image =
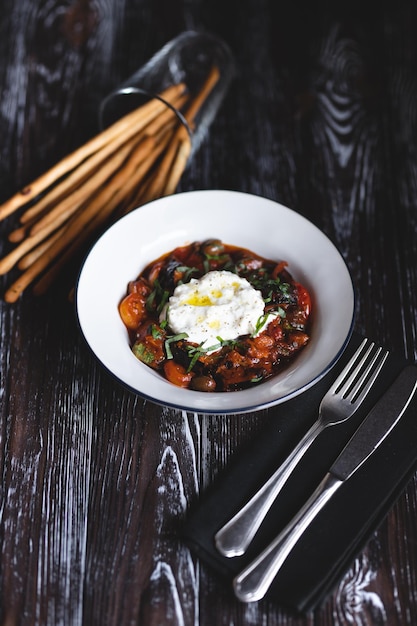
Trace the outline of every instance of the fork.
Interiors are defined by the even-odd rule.
[[[355,413],[367,395],[385,362],[388,352],[377,346],[366,337],[348,363],[320,402],[318,418],[286,459],[261,488],[215,535],[215,544],[218,551],[226,557],[240,556],[244,553],[254,537],[275,500],[300,460],[317,437],[325,428],[344,422]]]

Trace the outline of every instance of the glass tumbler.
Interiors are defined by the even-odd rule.
[[[164,99],[159,94],[168,87],[181,83],[185,86],[191,102],[198,103],[191,124],[188,118],[187,108],[175,107],[167,101],[167,106],[174,110],[190,134],[193,153],[198,149],[224,98],[235,72],[234,62],[231,51],[224,41],[209,33],[190,31],[185,31],[165,45],[144,65],[112,92],[102,101],[99,112],[99,123],[103,129],[152,98]],[[214,73],[215,77],[205,95],[199,99]]]

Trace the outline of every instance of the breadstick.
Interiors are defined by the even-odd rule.
[[[213,67],[198,94],[190,100],[183,84],[172,86],[160,94],[162,99],[171,103],[175,110],[156,98],[128,114],[69,155],[0,207],[0,220],[46,191],[45,195],[28,208],[20,217],[22,226],[10,233],[9,240],[21,243],[0,261],[0,274],[4,274],[16,264],[23,272],[5,293],[6,302],[15,302],[28,285],[36,281],[34,293],[43,293],[54,280],[63,266],[97,229],[103,227],[112,216],[129,212],[132,208],[157,197],[174,193],[191,154],[192,144],[189,129],[193,129],[197,115],[219,78],[219,69]],[[189,108],[182,113],[188,127],[175,115],[187,103]]]
[[[47,249],[49,247],[56,241],[61,237],[67,225],[65,225],[55,232],[47,239],[43,241],[36,247],[29,252],[19,261],[18,266],[19,270],[24,270],[31,266]]]
[[[49,234],[56,230],[55,224],[50,224],[42,231],[26,238],[16,247],[0,260],[0,276],[11,270],[18,261],[26,254],[45,239]]]
[[[191,141],[187,133],[185,136],[180,138],[179,144],[175,158],[164,187],[162,191],[162,196],[170,195],[174,193],[187,164],[191,150]]]
[[[97,189],[110,180],[111,176],[120,168],[132,149],[132,145],[129,141],[123,148],[119,149],[112,159],[108,160],[96,171],[79,187],[71,194],[59,203],[41,219],[32,226],[30,233],[32,235],[42,230],[48,225],[52,223],[60,225],[65,221],[83,205],[89,197],[95,194]],[[150,137],[143,142],[143,147],[144,159],[149,150],[153,148],[153,142]]]
[[[90,205],[82,212],[75,214],[60,238],[55,241],[8,289],[5,294],[5,300],[10,303],[15,302],[21,294],[56,258],[60,256],[74,240],[77,247],[86,240],[88,236],[97,226],[106,220],[119,203],[123,194],[132,190],[137,181],[133,176],[140,160],[141,156],[136,149],[123,169],[116,175],[118,179],[115,183],[104,188]],[[164,150],[164,145],[161,141],[160,150]],[[57,264],[56,272],[61,266]]]
[[[13,196],[0,207],[0,220],[5,218],[32,199],[77,166],[85,159],[121,134],[125,135],[128,131],[138,132],[167,107],[161,100],[155,98],[120,119],[107,129],[97,135],[69,155],[65,157],[49,170]],[[171,100],[174,95],[184,92],[185,87],[183,83],[169,87],[160,96],[167,101]]]
[[[123,145],[130,141],[136,142],[142,131],[144,136],[150,136],[158,133],[162,127],[170,122],[176,115],[175,111],[165,105],[163,112],[156,117],[139,132],[133,125],[127,134],[120,133],[114,140],[110,142],[83,162],[33,206],[26,210],[19,219],[23,224],[39,215],[50,205],[68,194],[79,185],[84,183],[96,168],[114,153]],[[171,104],[176,107],[181,107],[187,99],[186,95],[180,93],[173,95]]]
[[[220,77],[219,69],[215,66],[213,66],[206,79],[201,89],[195,98],[192,99],[190,106],[184,115],[187,121],[191,126],[195,119],[195,118],[204,102],[209,94],[212,90],[218,81]]]

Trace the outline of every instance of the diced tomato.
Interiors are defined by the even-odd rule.
[[[304,286],[297,282],[295,284],[297,288],[298,304],[299,308],[303,311],[306,321],[309,316],[311,311],[311,299],[310,295]]]
[[[304,286],[299,283],[294,283],[297,290],[297,307],[289,307],[286,312],[286,320],[293,328],[297,328],[299,330],[305,330],[311,311],[311,298]]]
[[[203,267],[203,257],[199,250],[198,246],[193,245],[176,248],[173,252],[171,256],[181,263],[185,266],[190,267],[194,267],[201,270]]]
[[[270,322],[267,327],[266,332],[273,340],[274,344],[275,343],[281,342],[284,335],[284,331],[281,322],[281,318],[277,316],[277,317]]]
[[[290,333],[288,339],[289,346],[294,350],[298,350],[303,347],[307,344],[309,340],[309,336],[305,333],[300,331],[295,331]]]
[[[280,273],[287,267],[288,263],[285,261],[280,261],[275,267],[271,275],[273,279],[277,278]]]
[[[163,367],[165,376],[169,382],[174,384],[179,387],[188,388],[192,379],[194,375],[192,372],[188,372],[183,366],[177,363],[172,359],[170,359],[165,362]]]
[[[151,293],[151,289],[148,283],[145,279],[141,277],[136,280],[129,282],[128,287],[128,293],[133,293],[140,294],[146,297]]]
[[[262,359],[249,355],[249,351],[245,354],[241,354],[236,350],[231,350],[227,355],[225,359],[219,366],[216,371],[216,375],[222,380],[225,390],[231,389],[248,383],[253,380],[259,377],[260,374],[264,375],[266,371],[271,370],[271,361]]]
[[[253,338],[248,341],[249,345],[247,355],[252,359],[260,361],[264,359],[266,360],[270,359],[271,352],[274,345],[274,339],[270,336],[266,334],[261,334],[258,336]]]
[[[253,256],[245,256],[240,259],[239,260],[239,266],[249,271],[254,271],[261,268],[263,266],[263,262],[260,258]]]
[[[130,330],[135,330],[145,316],[146,314],[146,297],[139,293],[132,292],[125,297],[119,304],[119,313],[126,327]]]

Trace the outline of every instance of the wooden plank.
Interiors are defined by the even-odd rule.
[[[302,8],[246,0],[225,16],[223,3],[113,2],[5,1],[0,30],[0,130],[0,195],[3,199],[96,131],[99,98],[187,25],[217,32],[231,43],[239,72],[208,136],[182,180],[181,189],[220,187],[259,193],[291,206],[317,223],[342,250],[358,291],[357,328],[415,360],[417,353],[416,97],[416,10],[411,2],[400,8],[381,7],[370,13],[333,8],[316,13],[307,2]],[[177,534],[187,509],[228,463],[234,452],[251,439],[273,415],[273,410],[245,416],[199,416],[153,405],[124,390],[99,367],[83,344],[65,291],[59,285],[44,298],[34,299],[29,295],[12,307],[0,302],[0,622],[6,624],[194,625],[340,626],[352,623],[399,625],[417,623],[416,576],[416,485],[414,479],[364,551],[358,556],[324,606],[306,616],[292,616],[268,601],[246,606],[236,602],[230,590],[188,551]],[[1,225],[1,250],[6,250],[10,222]]]

